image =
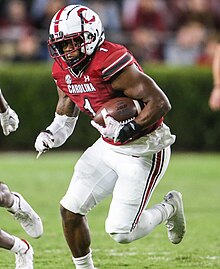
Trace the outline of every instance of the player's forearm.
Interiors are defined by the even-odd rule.
[[[54,147],[58,147],[64,144],[68,138],[73,132],[75,128],[76,123],[78,119],[78,115],[77,117],[69,117],[65,115],[60,115],[56,113],[55,112],[55,117],[53,121],[46,129],[47,130],[51,132],[54,138]]]
[[[0,113],[4,113],[7,109],[8,105],[2,93],[1,88],[0,91]]]
[[[79,112],[79,110],[78,108],[66,94],[61,90],[57,87],[58,96],[58,100],[56,108],[56,113],[60,115],[65,115],[69,117],[74,117],[78,116]]]

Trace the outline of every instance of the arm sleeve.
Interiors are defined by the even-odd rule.
[[[67,139],[73,132],[75,128],[77,120],[78,120],[78,116],[74,117],[69,117],[65,115],[60,115],[56,113],[55,112],[55,116],[53,122],[45,129],[51,131],[54,137],[54,147],[58,147],[64,144]]]

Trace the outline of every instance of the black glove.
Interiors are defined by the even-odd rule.
[[[135,122],[135,120],[133,120],[123,126],[123,128],[121,129],[117,138],[117,142],[119,142],[123,143],[131,139],[142,130],[142,126]]]

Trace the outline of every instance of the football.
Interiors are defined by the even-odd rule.
[[[132,99],[128,97],[116,97],[106,102],[97,112],[93,119],[95,122],[102,126],[105,126],[104,120],[101,111],[103,110],[101,109],[106,109],[108,115],[109,115],[119,122],[127,122],[134,119],[140,112],[142,109],[144,105],[142,101]]]

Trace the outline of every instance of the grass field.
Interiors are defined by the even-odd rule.
[[[95,265],[100,269],[172,269],[187,268],[191,269],[212,268],[220,268],[220,172],[219,168],[220,160],[220,154],[172,154],[170,165],[164,178],[159,185],[153,195],[150,205],[161,201],[162,197],[170,190],[175,189],[180,190],[183,194],[185,210],[187,221],[187,233],[181,245],[173,245],[168,241],[165,226],[161,225],[151,234],[147,237],[127,245],[121,245],[114,242],[104,231],[104,224],[110,199],[95,208],[88,216],[92,235],[92,246]],[[73,268],[70,254],[63,236],[59,212],[59,202],[66,190],[72,174],[72,168],[81,153],[55,153],[51,151],[44,155],[37,161],[35,154],[9,153],[0,153],[0,180],[7,182],[11,189],[22,193],[41,216],[44,224],[44,236],[38,240],[28,237],[16,221],[2,208],[0,214],[0,227],[10,233],[26,239],[31,243],[35,251],[35,269],[44,269]],[[0,249],[0,269],[14,269],[14,255],[8,251]]]

